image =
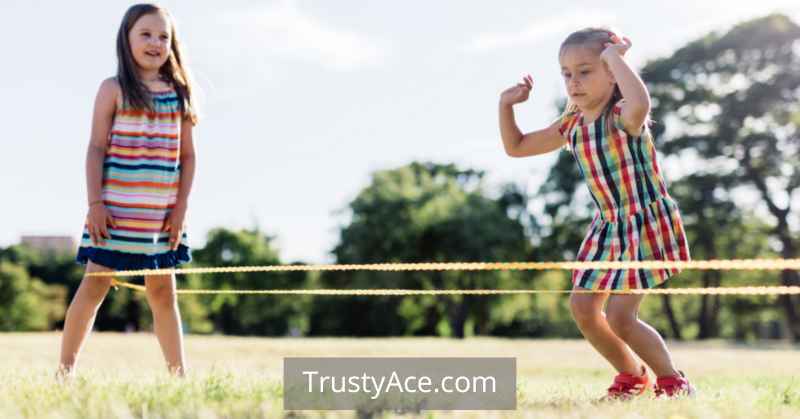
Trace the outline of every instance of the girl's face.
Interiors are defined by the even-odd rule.
[[[136,64],[141,70],[152,71],[160,69],[168,60],[171,49],[171,28],[169,23],[161,13],[150,13],[142,16],[135,22],[128,35],[132,55]]]
[[[559,59],[567,92],[571,101],[582,111],[595,109],[605,104],[613,96],[615,81],[613,76],[605,63],[596,52],[585,46],[571,45],[565,47],[560,55]]]

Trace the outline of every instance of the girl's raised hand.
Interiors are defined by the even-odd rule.
[[[632,47],[632,43],[628,37],[620,37],[613,33],[609,33],[611,37],[611,41],[604,44],[605,48],[601,55],[602,57],[606,57],[610,54],[613,53],[617,55],[622,56]]]
[[[107,227],[109,226],[116,228],[115,222],[111,214],[102,202],[98,201],[90,205],[89,211],[87,217],[87,228],[93,245],[105,245],[105,239],[111,239],[110,234]]]
[[[518,83],[502,92],[500,102],[504,105],[512,105],[526,101],[528,99],[533,86],[533,78],[529,75],[524,75],[521,83]]]

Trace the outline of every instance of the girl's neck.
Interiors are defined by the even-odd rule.
[[[151,83],[156,82],[162,80],[159,70],[144,70],[140,68],[137,71],[137,75],[140,81],[144,83]]]
[[[590,107],[584,108],[578,107],[581,114],[582,118],[584,124],[592,123],[601,116],[608,106],[609,102],[612,98],[613,93],[603,100],[599,101],[596,105]]]
[[[145,86],[148,90],[153,91],[162,91],[169,88],[169,84],[160,72],[159,70],[147,70],[137,69],[137,74],[139,82]]]
[[[584,125],[585,124],[593,123],[596,119],[600,117],[606,105],[595,107],[591,109],[579,109],[581,113]]]

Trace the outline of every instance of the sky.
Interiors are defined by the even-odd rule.
[[[330,263],[340,226],[347,222],[347,204],[369,183],[372,172],[398,167],[413,161],[454,162],[462,166],[485,170],[489,188],[508,182],[522,183],[533,192],[543,180],[556,154],[514,160],[504,154],[496,121],[499,93],[529,72],[536,82],[530,101],[516,107],[518,124],[524,132],[541,127],[556,118],[555,102],[564,95],[557,62],[557,46],[571,32],[585,26],[612,25],[634,41],[627,60],[637,68],[712,30],[725,30],[735,23],[780,11],[800,23],[800,4],[797,0],[640,2],[426,1],[387,2],[198,0],[161,2],[173,15],[199,91],[201,121],[194,131],[197,154],[197,171],[189,204],[187,227],[191,247],[201,247],[210,228],[258,228],[274,237],[283,262]],[[4,39],[4,58],[0,66],[0,113],[4,127],[0,142],[0,184],[4,190],[0,231],[0,247],[17,243],[21,235],[79,235],[86,212],[85,159],[93,103],[100,81],[116,73],[115,34],[129,1],[78,2],[5,0],[0,3],[0,39]]]

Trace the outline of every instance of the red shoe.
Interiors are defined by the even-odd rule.
[[[649,379],[645,367],[642,365],[642,373],[639,377],[628,373],[621,373],[614,377],[614,381],[611,386],[607,389],[607,395],[601,399],[602,401],[617,400],[629,400],[644,393],[649,388]]]
[[[656,397],[666,396],[670,398],[683,396],[692,397],[696,395],[696,390],[690,383],[683,372],[679,370],[679,375],[662,377],[658,377],[656,381],[655,392]]]

